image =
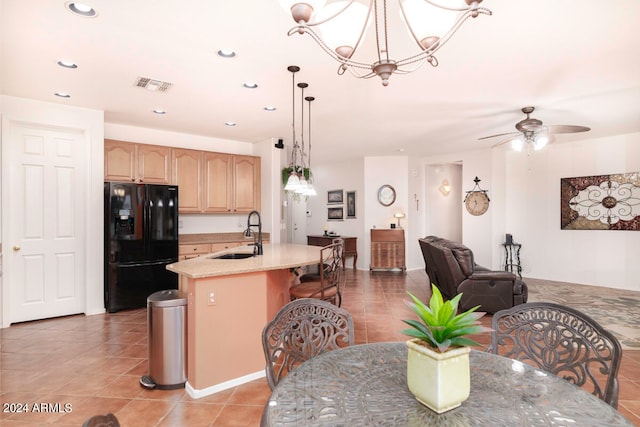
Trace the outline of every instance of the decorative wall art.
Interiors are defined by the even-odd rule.
[[[627,230],[640,231],[640,172],[568,178],[561,178],[561,229],[586,230]]]
[[[356,191],[347,191],[346,194],[346,204],[347,208],[346,217],[348,219],[355,219],[356,217]]]
[[[341,189],[339,190],[333,190],[327,191],[327,203],[330,204],[342,204],[343,202],[343,190]]]
[[[329,220],[338,221],[342,221],[343,219],[343,207],[329,207],[327,210],[327,219]]]

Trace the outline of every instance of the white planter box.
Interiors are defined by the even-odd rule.
[[[407,373],[408,388],[420,402],[437,413],[442,413],[457,407],[470,396],[470,376],[469,357],[470,347],[461,347],[452,349],[444,353],[434,351],[420,344],[418,339],[407,341],[408,350]]]

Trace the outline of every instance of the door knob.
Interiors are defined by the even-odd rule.
[[[20,249],[20,246],[16,246],[18,245],[14,246],[13,247],[13,251],[20,251],[21,247]]]

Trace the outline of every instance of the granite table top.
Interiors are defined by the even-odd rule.
[[[313,358],[299,366],[282,379],[273,391],[265,409],[262,426],[507,426],[632,426],[630,422],[612,407],[593,395],[561,378],[515,360],[492,354],[474,350],[470,353],[471,391],[469,398],[459,407],[442,414],[435,413],[417,401],[408,389],[406,377],[407,350],[404,341],[358,345],[328,352]]]

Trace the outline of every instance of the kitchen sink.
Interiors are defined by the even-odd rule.
[[[228,253],[226,254],[225,254],[213,257],[213,259],[245,259],[251,257],[255,256],[254,255],[253,253]]]

